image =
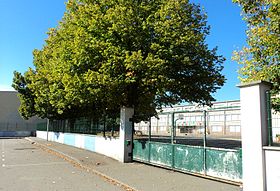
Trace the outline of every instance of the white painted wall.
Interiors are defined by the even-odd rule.
[[[265,157],[263,149],[268,143],[267,128],[266,99],[266,91],[270,89],[270,84],[268,83],[259,81],[259,82],[244,84],[240,86],[241,115],[242,137],[242,150],[243,172],[243,187],[244,191],[266,191]]]
[[[74,134],[73,132],[72,135],[76,136],[75,137],[75,141],[73,145],[70,145],[76,147],[85,149],[85,136],[89,137],[94,140],[93,141],[94,145],[94,149],[93,152],[96,152],[115,159],[119,161],[123,162],[123,152],[121,149],[121,145],[124,143],[118,138],[113,138],[96,136],[92,135],[90,136],[83,134]],[[65,143],[64,138],[64,133],[51,132],[50,131],[48,136],[50,141],[58,142],[63,144]],[[47,132],[45,131],[37,131],[36,133],[37,137],[43,139],[47,140]],[[67,134],[71,134],[71,133],[69,133]]]
[[[36,137],[46,140],[47,140],[47,133],[44,131],[36,131]]]
[[[54,133],[54,141],[57,142],[62,143],[63,145],[64,141],[64,133]]]
[[[97,137],[96,135],[95,140],[95,152],[108,156],[117,160],[123,162],[123,152],[120,145],[123,144],[117,137],[117,139],[115,138],[109,139],[111,138]]]
[[[280,189],[280,151],[280,147],[264,147],[266,159],[266,168],[267,186],[267,191],[279,191]]]
[[[82,134],[76,134],[75,137],[75,147],[82,148],[84,148],[84,135]]]

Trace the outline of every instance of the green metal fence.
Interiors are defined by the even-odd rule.
[[[37,130],[42,131],[49,131],[67,133],[75,133],[88,134],[108,136],[118,136],[119,128],[119,123],[117,119],[105,119],[101,121],[96,122],[91,119],[87,118],[78,118],[80,119],[62,120],[49,120],[49,125],[48,127],[47,122],[37,124]]]
[[[137,161],[158,165],[185,172],[194,173],[211,176],[238,182],[242,180],[242,157],[241,150],[224,149],[212,148],[197,146],[182,145],[178,144],[164,143],[155,142],[138,139],[134,141],[133,159]]]
[[[134,137],[133,159],[139,161],[155,165],[163,166],[172,169],[192,173],[215,177],[237,182],[241,182],[242,176],[242,159],[241,150],[240,127],[240,108],[236,106],[237,107],[218,108],[206,110],[194,110],[174,111],[160,114],[158,119],[147,121],[146,134]],[[234,131],[237,127],[238,134]]]
[[[280,113],[273,110],[271,106],[271,96],[270,91],[267,91],[266,94],[266,98],[267,102],[266,103],[267,113],[267,117],[268,135],[268,142],[269,146],[280,146]]]

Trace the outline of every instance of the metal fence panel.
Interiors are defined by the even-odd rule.
[[[149,162],[150,158],[149,160],[149,153],[150,151],[149,146],[149,142],[145,140],[141,140],[141,139],[139,140],[134,140],[133,158],[144,162]]]
[[[232,180],[241,180],[242,178],[242,162],[241,151],[220,150],[218,149],[208,149],[210,148],[206,149],[206,162],[207,174],[213,176],[217,177],[221,177]]]
[[[50,120],[49,123],[49,131],[67,133],[74,133],[89,134],[107,136],[117,137],[119,134],[119,124],[116,119],[111,119],[103,120],[99,122],[95,122],[89,118],[82,117],[84,118],[73,119],[67,120]],[[47,122],[43,123],[41,123],[37,124],[37,130],[43,131],[47,131]]]
[[[174,167],[180,170],[183,170],[189,172],[198,173],[203,174],[204,169],[203,158],[203,148],[199,147],[195,147],[183,145],[174,145],[175,148],[174,153]]]
[[[173,148],[171,144],[162,143],[152,142],[150,144],[150,162],[153,163],[170,167],[172,167],[172,150]]]
[[[162,166],[186,172],[194,173],[216,177],[233,181],[241,181],[242,177],[242,157],[241,150],[224,149],[212,148],[205,148],[198,146],[191,146],[174,144],[168,143],[150,142],[144,139],[134,140],[133,159],[139,161]]]

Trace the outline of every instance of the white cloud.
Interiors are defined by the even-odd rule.
[[[14,88],[9,85],[1,85],[0,83],[0,91],[15,91]]]

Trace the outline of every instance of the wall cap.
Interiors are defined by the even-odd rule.
[[[263,149],[266,150],[276,151],[280,151],[280,146],[264,146]]]
[[[255,81],[251,82],[238,84],[237,87],[241,88],[253,86],[257,85],[261,85],[262,84],[267,86],[272,87],[272,83],[271,83],[267,81],[259,80],[260,81]]]

